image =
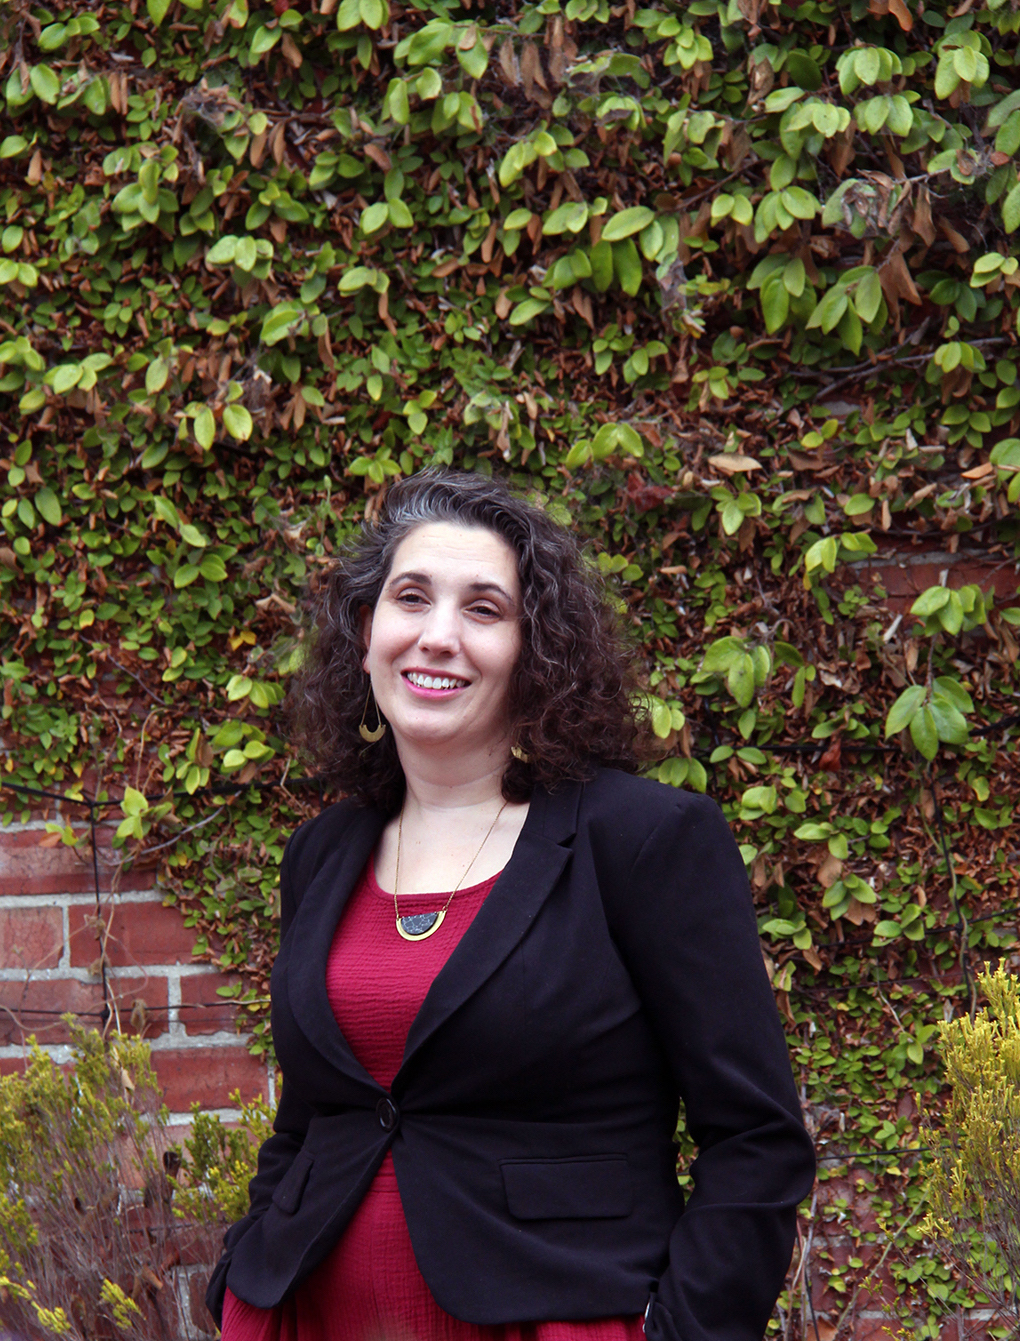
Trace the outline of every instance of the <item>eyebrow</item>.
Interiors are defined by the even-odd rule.
[[[498,584],[493,582],[476,582],[468,585],[468,590],[475,594],[494,593],[499,595],[512,607],[516,606],[515,598]],[[404,581],[411,581],[427,587],[432,586],[432,578],[426,573],[415,571],[406,571],[394,576],[387,584],[388,590]]]

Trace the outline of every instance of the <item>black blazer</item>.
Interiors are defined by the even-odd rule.
[[[590,782],[537,791],[511,858],[473,922],[433,984],[410,1030],[400,1069],[388,1094],[359,1064],[335,1022],[325,991],[326,960],[338,918],[386,822],[381,813],[344,800],[298,828],[288,844],[281,872],[282,944],[272,977],[272,1030],[285,1084],[273,1134],[261,1148],[248,1217],[229,1229],[207,1301],[219,1317],[226,1283],[242,1299],[263,1308],[275,1305],[330,1254],[390,1148],[417,1264],[438,1304],[456,1318],[479,1324],[640,1314],[653,1341],[760,1341],[791,1258],[797,1205],[813,1186],[814,1150],[802,1124],[783,1032],[764,967],[742,858],[718,807],[705,798],[609,769]],[[677,1182],[674,1137],[680,1098],[699,1150],[686,1207]]]

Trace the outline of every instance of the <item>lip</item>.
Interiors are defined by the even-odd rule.
[[[411,693],[420,698],[436,700],[449,699],[456,696],[469,687],[470,682],[448,689],[427,688],[414,684],[409,677],[411,673],[436,678],[463,678],[447,672],[426,668],[413,667],[401,672],[401,677],[405,685]]]

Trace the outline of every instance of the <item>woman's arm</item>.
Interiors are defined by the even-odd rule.
[[[668,1265],[649,1310],[645,1331],[656,1341],[760,1341],[791,1260],[797,1206],[812,1186],[815,1154],[802,1122],[785,1038],[763,963],[746,873],[737,845],[717,805],[703,797],[678,792],[674,808],[646,840],[628,876],[603,891],[611,930],[656,1030],[685,1108],[687,1125],[700,1150],[691,1171],[695,1188],[671,1236]]]
[[[206,1305],[218,1325],[222,1327],[222,1314],[227,1275],[233,1250],[251,1227],[267,1211],[274,1191],[302,1147],[314,1110],[284,1083],[274,1123],[274,1133],[260,1146],[256,1174],[249,1184],[249,1210],[245,1217],[228,1228],[223,1241],[224,1251],[211,1277],[206,1296]],[[295,897],[292,879],[292,865],[295,834],[286,845],[280,872],[281,922],[281,942],[296,912],[299,899]]]

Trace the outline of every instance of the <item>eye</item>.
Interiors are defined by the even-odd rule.
[[[397,598],[397,602],[411,608],[424,604],[424,598],[421,593],[415,590],[406,590],[398,594]]]
[[[473,604],[470,608],[471,613],[489,618],[497,618],[501,616],[501,611],[497,608],[487,602]]]

